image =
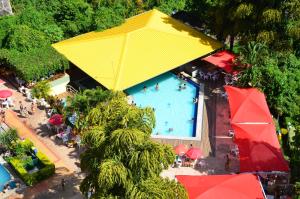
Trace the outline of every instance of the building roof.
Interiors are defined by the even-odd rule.
[[[201,33],[173,18],[155,9],[127,19],[125,23],[119,26],[100,32],[91,32],[59,42],[52,45],[56,50],[67,57],[70,61],[90,76],[109,89],[118,90],[124,90],[128,88],[171,70],[183,64],[212,52],[222,47],[221,43]]]

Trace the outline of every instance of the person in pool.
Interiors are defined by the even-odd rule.
[[[156,91],[160,90],[159,89],[159,84],[157,82],[155,87]]]
[[[143,88],[144,92],[146,92],[147,88],[147,86],[145,84]]]
[[[197,104],[196,103],[198,102],[198,98],[193,98],[193,103]]]

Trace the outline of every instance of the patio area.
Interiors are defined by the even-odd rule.
[[[170,168],[160,175],[174,179],[176,175],[201,175],[224,174],[236,173],[239,172],[239,162],[238,157],[230,153],[235,146],[231,137],[230,132],[229,105],[227,99],[224,95],[224,90],[223,86],[225,85],[224,75],[222,73],[217,80],[203,79],[198,77],[193,79],[204,85],[204,102],[202,130],[202,135],[200,140],[194,145],[195,143],[176,142],[172,143],[174,147],[179,144],[184,144],[188,146],[191,144],[195,147],[199,147],[202,151],[203,155],[201,159],[203,166],[194,168],[190,167]],[[230,154],[230,160],[229,169],[226,168],[227,154]]]
[[[8,127],[17,129],[21,138],[29,138],[39,150],[48,156],[49,159],[55,164],[56,170],[55,175],[47,180],[40,183],[33,187],[28,189],[24,192],[15,195],[14,197],[18,197],[20,196],[28,198],[36,198],[40,194],[44,192],[48,192],[51,187],[58,188],[63,177],[66,180],[70,178],[82,179],[82,174],[79,167],[79,159],[80,151],[76,148],[69,148],[55,138],[55,134],[53,136],[47,127],[47,124],[49,119],[44,108],[37,108],[34,114],[28,114],[28,117],[24,117],[20,114],[19,101],[21,101],[24,107],[28,107],[28,111],[31,104],[22,93],[18,92],[16,88],[5,79],[6,83],[1,86],[1,89],[10,89],[13,93],[12,97],[16,106],[10,108],[5,111],[5,123],[3,128]],[[80,180],[75,180],[76,184],[70,188],[74,197],[83,198],[79,190],[79,184]],[[61,193],[61,189],[57,194]]]

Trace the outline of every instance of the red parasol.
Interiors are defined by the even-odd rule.
[[[63,116],[59,114],[54,114],[49,120],[48,122],[53,125],[57,125],[57,126],[62,124],[63,122]]]
[[[11,96],[12,96],[13,92],[10,90],[6,90],[8,89],[4,90],[0,90],[0,97],[1,99],[5,99]]]
[[[202,152],[201,149],[193,147],[194,148],[191,148],[187,151],[185,155],[191,159],[195,160],[196,159],[200,158],[202,156]]]
[[[0,80],[0,85],[6,84],[5,83],[5,81],[1,79]]]
[[[182,144],[177,145],[175,148],[174,146],[174,150],[177,155],[181,155],[185,154],[188,150],[186,146]]]

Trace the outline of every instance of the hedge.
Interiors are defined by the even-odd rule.
[[[25,52],[21,52],[14,50],[0,49],[0,66],[8,67],[14,71],[19,77],[27,82],[37,81],[43,78],[60,71],[63,71],[69,68],[69,64],[67,60],[63,56],[58,53],[50,46],[47,46],[42,48],[36,48]]]
[[[42,168],[36,172],[29,174],[31,173],[28,173],[24,166],[24,163],[17,157],[13,157],[8,160],[9,162],[17,173],[18,173],[20,177],[27,185],[31,186],[51,176],[55,173],[55,166],[43,153],[39,152],[37,152],[36,157],[42,162],[43,166],[43,168]]]

